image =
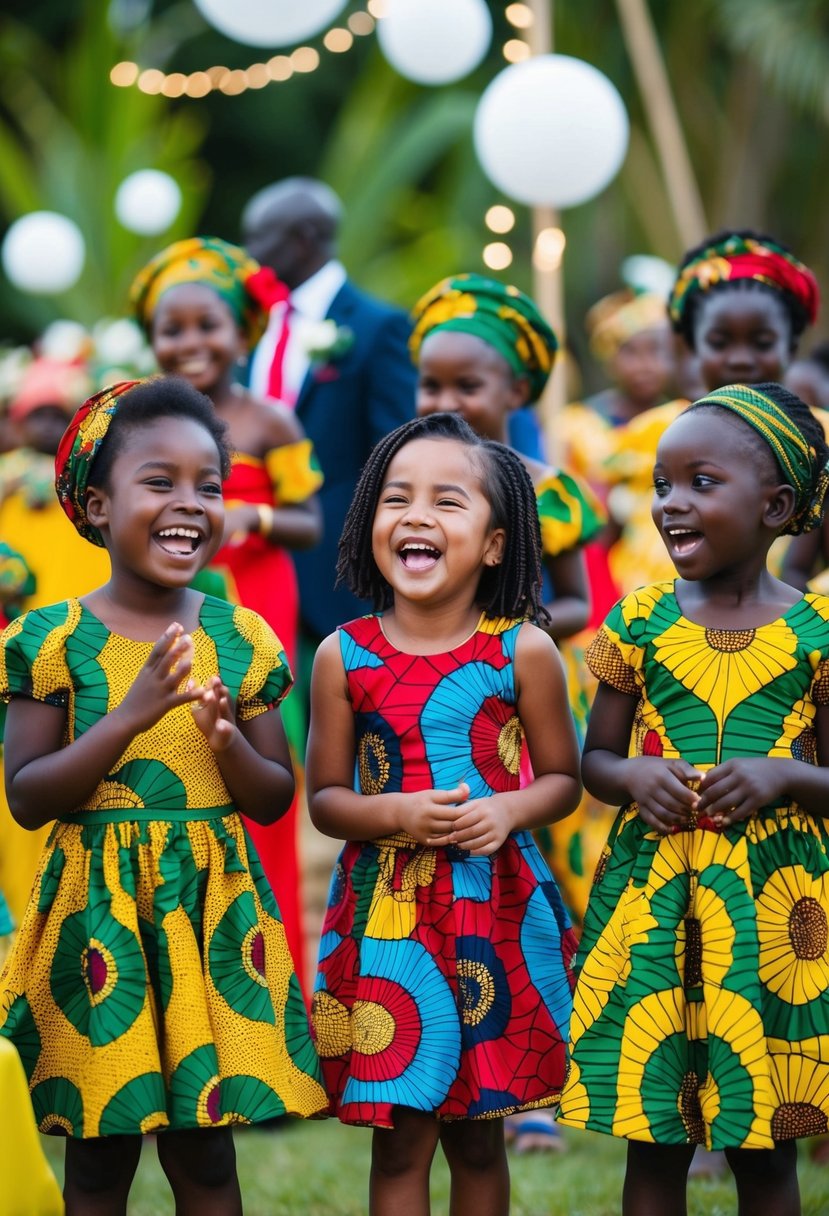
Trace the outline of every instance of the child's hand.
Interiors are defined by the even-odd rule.
[[[779,760],[766,757],[743,757],[728,760],[707,772],[700,783],[699,811],[709,816],[718,829],[728,827],[750,816],[762,806],[773,802],[785,793],[782,783],[785,771]]]
[[[155,644],[146,662],[139,672],[129,691],[115,712],[129,716],[131,725],[136,734],[149,729],[171,709],[194,700],[201,695],[202,690],[195,687],[189,677],[192,665],[194,650],[192,639],[178,622],[173,622]]]
[[[197,725],[204,735],[212,751],[219,752],[227,748],[232,741],[237,728],[233,707],[228,688],[222,683],[220,676],[216,675],[210,678],[203,689],[197,689],[191,680],[187,686],[197,692],[198,696],[191,704],[191,710]]]
[[[458,816],[458,804],[465,802],[469,796],[469,787],[463,782],[454,790],[427,790],[403,795],[404,802],[401,809],[400,826],[420,844],[434,847],[451,834]]]
[[[681,759],[665,759],[658,757],[641,756],[630,759],[627,783],[632,799],[637,802],[640,815],[649,826],[664,834],[680,830],[689,823],[691,811],[698,807],[699,796],[696,792],[696,787],[702,777],[701,773]]]
[[[508,836],[512,826],[507,804],[503,796],[492,795],[473,800],[465,804],[455,821],[452,831],[442,838],[429,840],[429,844],[435,847],[443,847],[453,844],[475,856],[489,856],[498,850]]]

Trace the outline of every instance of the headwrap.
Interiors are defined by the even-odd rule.
[[[9,406],[9,416],[15,421],[21,421],[36,409],[46,406],[54,406],[65,411],[70,416],[92,386],[88,373],[81,362],[40,357],[32,360],[23,372],[20,382]]]
[[[750,279],[789,293],[802,307],[810,323],[814,324],[819,309],[820,295],[817,280],[810,270],[786,250],[772,241],[731,235],[718,242],[710,245],[680,270],[669,300],[669,313],[675,329],[679,329],[688,304],[697,292],[705,292],[717,283]]]
[[[90,542],[100,547],[105,545],[100,531],[90,523],[86,514],[86,494],[91,466],[108,431],[122,396],[141,381],[124,381],[110,386],[86,400],[76,412],[62,438],[55,458],[56,492],[62,508],[79,533]]]
[[[532,402],[539,398],[549,377],[558,345],[555,334],[531,299],[518,289],[476,274],[464,274],[442,280],[419,300],[412,313],[414,328],[408,344],[412,358],[417,364],[423,340],[437,329],[468,333],[486,342],[500,353],[517,377],[529,379]]]
[[[603,362],[609,362],[626,342],[640,333],[667,325],[668,317],[665,301],[661,296],[650,292],[636,292],[629,288],[612,293],[600,300],[588,311],[585,322],[591,350],[594,356]]]
[[[772,397],[752,387],[738,384],[725,386],[694,402],[690,409],[708,405],[718,406],[734,413],[761,435],[771,449],[786,481],[795,490],[795,512],[782,532],[794,535],[810,531],[819,525],[823,515],[829,480],[829,463],[820,466],[817,453],[783,407],[777,404]]]
[[[289,292],[270,267],[262,267],[240,247],[215,237],[193,237],[173,243],[154,257],[137,275],[130,290],[130,303],[138,319],[148,333],[151,329],[152,319],[162,295],[171,288],[184,284],[198,284],[211,288],[227,305],[244,334],[248,347],[254,346],[264,332],[270,307],[288,298]]]

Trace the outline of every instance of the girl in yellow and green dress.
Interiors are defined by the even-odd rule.
[[[741,1216],[798,1216],[795,1139],[829,1129],[829,836],[825,817],[829,790],[829,598],[792,589],[768,572],[767,555],[777,535],[808,532],[820,522],[829,475],[823,430],[805,405],[777,383],[725,386],[698,401],[670,426],[659,443],[654,474],[653,518],[679,577],[631,592],[611,611],[586,656],[600,682],[584,748],[583,779],[597,797],[622,804],[594,881],[579,951],[571,1037],[571,1067],[561,1102],[561,1122],[626,1138],[629,1143],[623,1207],[624,1216],[674,1216],[685,1211],[686,1176],[696,1144],[724,1150],[736,1179]]]
[[[80,535],[109,553],[113,573],[107,583],[84,596],[30,611],[8,625],[0,644],[0,694],[8,703],[5,731],[6,788],[13,815],[24,826],[53,823],[26,912],[0,980],[0,1033],[19,1048],[40,1129],[66,1137],[66,1213],[123,1213],[144,1134],[157,1133],[158,1155],[181,1210],[233,1214],[242,1211],[230,1127],[291,1113],[308,1117],[326,1108],[306,1016],[278,908],[240,819],[240,812],[265,824],[287,810],[295,784],[277,707],[292,680],[281,643],[263,619],[251,611],[192,590],[192,580],[221,544],[224,520],[222,484],[230,465],[226,434],[208,399],[180,379],[117,384],[82,405],[61,442],[56,461],[58,497]]]
[[[211,399],[218,414],[227,424],[233,452],[231,471],[224,488],[227,511],[225,542],[210,564],[228,581],[230,598],[263,615],[283,643],[290,663],[295,667],[299,607],[297,578],[290,550],[311,547],[320,540],[322,524],[316,493],[323,480],[313,449],[292,411],[274,402],[259,400],[236,381],[236,371],[265,328],[269,308],[288,294],[271,269],[261,267],[241,248],[215,237],[197,237],[176,242],[158,253],[137,276],[130,294],[135,313],[146,330],[161,371],[181,376]],[[264,829],[253,821],[247,825],[281,908],[297,971],[304,981],[304,935],[302,926],[298,848],[297,801],[279,822]],[[296,712],[301,701],[295,697],[286,709],[285,726],[296,758],[304,753],[304,725]]]

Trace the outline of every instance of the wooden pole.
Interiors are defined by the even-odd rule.
[[[646,0],[615,0],[628,53],[632,64],[660,161],[677,231],[683,247],[687,248],[700,242],[708,231],[705,213],[650,12]]]

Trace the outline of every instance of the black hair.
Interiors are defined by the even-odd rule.
[[[774,381],[750,385],[751,389],[769,398],[784,411],[801,433],[807,444],[816,454],[812,462],[812,480],[809,490],[809,499],[814,497],[820,477],[829,457],[829,450],[822,426],[807,403],[782,385]],[[783,469],[772,448],[755,430],[746,424],[746,428],[757,440],[759,450],[761,446],[772,459],[781,484],[790,484],[790,477]],[[691,406],[691,410],[713,410],[734,416],[733,412],[703,398]]]
[[[809,322],[808,314],[802,303],[787,289],[749,278],[720,280],[710,285],[704,292],[696,291],[690,293],[680,316],[672,321],[673,330],[681,335],[690,349],[695,350],[695,328],[700,309],[707,298],[724,290],[759,291],[774,296],[781,304],[789,320],[791,345],[795,346]],[[727,229],[710,236],[684,254],[677,273],[677,280],[688,264],[704,254],[714,246],[723,243],[730,237],[756,241],[762,244],[770,243],[786,253],[792,252],[785,244],[774,237],[747,229],[735,230]]]
[[[358,597],[370,600],[377,611],[392,605],[392,589],[379,571],[372,553],[372,531],[375,512],[390,461],[407,443],[420,439],[451,439],[473,449],[482,466],[482,489],[492,509],[492,527],[505,529],[506,537],[502,563],[483,570],[477,596],[478,604],[489,617],[527,617],[534,621],[547,616],[541,602],[541,543],[537,504],[532,482],[523,463],[516,453],[501,443],[480,438],[462,418],[452,413],[436,413],[409,421],[390,433],[376,445],[362,470],[340,539],[336,583],[343,583]]]
[[[107,486],[114,462],[123,449],[126,438],[132,431],[149,426],[157,420],[165,418],[180,418],[189,419],[201,425],[213,438],[218,451],[222,481],[230,475],[231,452],[226,425],[218,416],[211,400],[183,378],[174,376],[157,376],[141,382],[120,397],[106,436],[94,458],[87,483],[102,488]]]

